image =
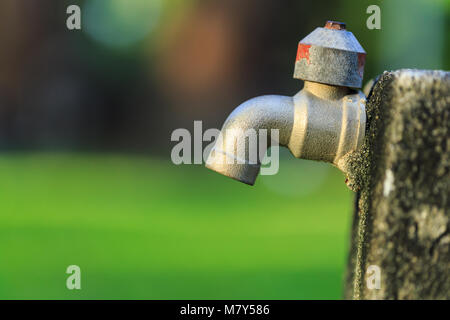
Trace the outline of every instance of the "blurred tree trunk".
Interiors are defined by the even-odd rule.
[[[386,72],[380,76],[368,97],[366,138],[361,152],[353,158],[349,179],[357,193],[345,295],[346,299],[450,299],[450,210],[448,202],[450,191],[450,73],[441,71],[400,70],[393,72]],[[377,269],[380,273],[377,284]]]

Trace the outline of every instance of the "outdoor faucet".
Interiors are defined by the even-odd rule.
[[[220,138],[218,138],[206,162],[206,167],[224,175],[253,186],[259,173],[262,159],[266,151],[262,142],[275,143],[288,148],[296,158],[324,161],[332,163],[345,173],[347,169],[347,158],[360,148],[364,139],[366,119],[365,107],[366,99],[364,94],[358,90],[362,85],[364,67],[366,53],[352,33],[347,31],[344,23],[328,21],[324,28],[317,28],[299,42],[295,66],[294,78],[304,80],[304,88],[293,97],[274,95],[262,96],[248,100],[235,109],[229,116],[222,127]],[[259,149],[256,157],[252,156],[252,138],[249,132],[256,133]]]

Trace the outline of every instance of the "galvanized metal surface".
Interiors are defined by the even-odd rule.
[[[229,116],[222,127],[220,139],[216,143],[209,156],[206,162],[206,167],[224,175],[245,183],[253,185],[259,173],[261,164],[262,155],[266,150],[258,150],[259,159],[255,162],[251,161],[249,151],[249,140],[235,135],[239,134],[244,134],[250,130],[254,130],[258,136],[261,129],[267,130],[267,137],[269,141],[271,138],[270,134],[271,129],[279,129],[278,145],[287,146],[290,140],[291,133],[294,123],[294,102],[292,97],[276,95],[268,95],[251,99],[238,106]],[[238,152],[239,149],[246,150],[245,154],[241,156]],[[260,145],[259,140],[257,145]]]
[[[327,84],[357,88],[361,88],[362,84],[366,53],[352,33],[345,30],[345,24],[336,22],[328,21],[325,28],[318,28],[303,39],[299,43],[295,66],[294,78]]]
[[[338,87],[306,81],[304,89],[294,96],[295,116],[294,125],[288,146],[295,157],[300,158],[330,162],[341,168],[340,160],[347,154],[358,149],[362,142],[366,120],[365,111],[365,95],[361,92],[350,92],[344,87]]]
[[[277,129],[280,137],[275,137],[279,145],[289,148],[293,155],[298,158],[324,161],[332,163],[344,172],[347,171],[349,157],[361,147],[365,132],[366,117],[365,108],[365,96],[362,92],[351,89],[361,87],[366,53],[351,32],[346,31],[344,23],[328,21],[325,28],[318,28],[300,42],[296,61],[294,77],[305,80],[305,87],[293,97],[279,96],[274,95],[258,97],[247,101],[234,110],[223,125],[221,135],[207,160],[207,167],[224,175],[248,184],[253,185],[259,173],[266,145],[260,143],[261,139],[272,140],[271,129]],[[254,131],[259,148],[256,159],[250,149],[256,141],[246,133]],[[259,135],[263,131],[267,131],[268,136]]]
[[[236,153],[239,148],[249,148],[249,141],[236,136],[236,132],[245,132],[253,128],[257,133],[262,129],[279,129],[279,145],[287,147],[295,157],[299,158],[324,161],[332,163],[344,170],[346,156],[360,147],[363,139],[366,119],[364,110],[365,96],[360,92],[351,91],[347,88],[309,82],[305,82],[305,87],[293,97],[279,96],[263,96],[252,99],[242,104],[232,112],[226,121],[222,129],[222,137],[212,150],[206,165],[210,169],[245,183],[253,185],[259,173],[261,162],[261,156],[255,164],[250,159],[250,153],[246,151],[243,156]],[[257,150],[263,154],[266,150]]]

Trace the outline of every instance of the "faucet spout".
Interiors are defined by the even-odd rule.
[[[234,110],[227,119],[206,162],[207,167],[222,174],[248,184],[253,185],[261,167],[261,161],[265,154],[268,145],[274,140],[279,145],[287,147],[296,158],[315,160],[332,163],[347,175],[351,176],[351,156],[362,146],[365,133],[366,117],[365,108],[366,98],[360,90],[362,83],[366,53],[352,33],[346,30],[345,22],[328,21],[324,28],[317,28],[311,33],[299,42],[295,65],[294,78],[304,79],[304,88],[293,97],[273,95],[258,97],[247,101]]]
[[[259,173],[262,159],[268,146],[270,146],[272,141],[276,141],[277,145],[288,146],[294,122],[294,102],[293,97],[274,95],[267,95],[251,99],[243,103],[234,110],[228,117],[223,126],[219,137],[206,162],[206,167],[224,175],[245,183],[251,185],[253,185]]]
[[[366,117],[365,112],[365,97],[362,92],[343,87],[305,81],[305,88],[292,97],[273,95],[259,97],[251,99],[237,107],[228,117],[206,162],[206,167],[224,175],[253,186],[259,173],[262,160],[269,145],[274,142],[281,146],[287,147],[296,158],[315,160],[328,162],[333,164],[346,173],[348,156],[353,152],[359,149],[362,144],[365,132]]]

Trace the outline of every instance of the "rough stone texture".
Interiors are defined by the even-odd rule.
[[[345,298],[352,299],[450,299],[450,211],[448,200],[450,193],[450,72],[413,70],[400,70],[393,72],[386,72],[380,76],[368,97],[366,138],[361,151],[353,155],[349,163],[348,186],[357,192],[348,273],[346,283]],[[381,288],[370,290],[366,284],[367,279],[366,270],[372,264],[381,268]]]

